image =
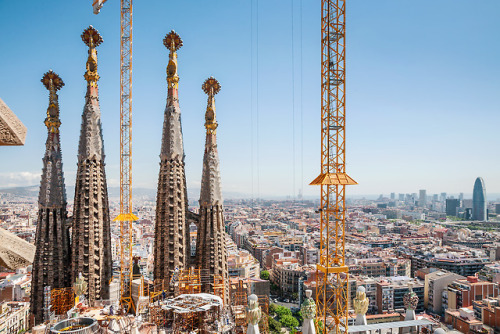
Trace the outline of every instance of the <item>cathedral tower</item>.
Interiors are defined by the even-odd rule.
[[[220,84],[215,78],[211,77],[204,82],[202,88],[208,96],[207,107],[205,117],[206,138],[204,155],[200,197],[200,220],[197,234],[196,257],[197,267],[208,272],[210,277],[209,282],[203,288],[204,292],[213,293],[213,283],[215,278],[222,279],[225,284],[225,304],[228,305],[228,276],[227,253],[225,241],[225,230],[223,212],[223,201],[221,189],[219,161],[216,138],[216,130],[218,125],[216,121],[215,104],[215,96],[220,90]]]
[[[164,39],[164,45],[170,50],[169,61],[167,68],[167,78],[168,92],[164,118],[157,193],[154,254],[154,278],[170,281],[176,268],[180,270],[186,268],[189,264],[190,253],[189,246],[189,230],[186,217],[187,205],[187,198],[183,142],[178,94],[178,87],[179,77],[177,71],[177,52],[184,43],[176,32],[172,31]]]
[[[82,118],[82,122],[79,145],[72,229],[72,258],[71,279],[73,283],[81,272],[88,285],[87,297],[91,306],[99,299],[109,299],[109,282],[112,276],[112,264],[109,207],[104,158],[105,158],[101,124],[98,92],[97,53],[96,49],[103,41],[97,30],[90,26],[81,35],[83,42],[89,47],[88,56],[84,78],[87,82],[87,90]]]
[[[59,108],[57,91],[64,86],[64,81],[55,73],[51,71],[45,73],[41,81],[49,92],[49,104],[45,121],[48,130],[39,195],[38,206],[38,220],[35,241],[36,248],[33,266],[30,310],[35,318],[35,325],[44,321],[43,307],[44,303],[44,287],[61,288],[70,286],[70,274],[68,270],[70,263],[70,245],[69,232],[67,224],[67,203],[62,164],[62,159],[59,128],[61,124],[59,117]]]

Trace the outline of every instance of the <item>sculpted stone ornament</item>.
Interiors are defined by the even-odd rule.
[[[13,270],[30,265],[33,261],[35,252],[35,246],[29,243],[23,239],[4,229],[0,228],[0,265],[9,269]]]
[[[410,283],[408,285],[409,289],[408,293],[405,294],[403,298],[404,305],[406,309],[405,319],[403,320],[407,321],[416,320],[416,316],[415,311],[418,305],[419,299],[415,292],[413,290],[413,285],[414,284]],[[404,327],[402,330],[403,334],[404,333],[416,332],[417,329],[416,326],[412,326],[414,327]]]
[[[262,313],[258,303],[258,297],[254,294],[253,294],[248,297],[248,301],[249,305],[246,312],[247,318],[248,323],[247,334],[259,334],[259,329],[258,324],[262,316]]]
[[[315,334],[316,332],[314,322],[316,315],[316,306],[315,301],[311,298],[312,294],[312,290],[305,290],[306,298],[301,307],[301,313],[303,317],[302,332],[304,334]]]
[[[26,128],[11,110],[4,102],[1,98],[0,100],[0,146],[24,145],[27,130]]]
[[[87,283],[84,278],[82,274],[83,273],[79,273],[78,277],[73,285],[73,290],[76,296],[77,296],[76,303],[77,304],[81,296],[84,296],[87,292],[87,287],[88,289]]]
[[[366,296],[365,288],[361,286],[357,288],[356,297],[354,300],[354,310],[357,315],[365,315],[367,312],[369,304],[369,300]]]
[[[405,294],[403,299],[404,305],[407,310],[412,310],[414,311],[417,307],[419,300],[419,299],[415,292],[413,290],[411,282],[409,285],[408,283],[409,288],[409,292]]]
[[[355,325],[365,325],[367,324],[366,315],[369,305],[369,300],[366,295],[366,291],[364,287],[362,286],[361,286],[357,288],[356,297],[353,302],[354,306],[354,310],[356,315]],[[362,332],[362,334],[363,334],[367,332]]]

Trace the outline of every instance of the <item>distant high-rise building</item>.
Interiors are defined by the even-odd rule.
[[[427,200],[426,197],[426,190],[420,190],[419,193],[419,206],[421,207],[425,207],[426,205]]]
[[[390,195],[390,199],[393,200],[395,200],[396,197],[394,192],[393,191]]]
[[[438,200],[438,194],[434,194],[433,197],[432,201],[433,199],[433,202],[437,202]]]
[[[472,216],[472,220],[483,221],[488,221],[487,212],[487,206],[485,186],[483,179],[480,177],[478,177],[475,182],[473,190],[473,199]]]
[[[460,201],[457,199],[446,199],[446,215],[449,216],[456,216],[457,214],[457,210],[460,206]]]
[[[72,241],[71,252],[72,256],[71,281],[73,283],[81,272],[88,285],[86,296],[91,306],[97,301],[103,299],[109,299],[109,283],[112,276],[112,262],[110,222],[107,183],[105,169],[105,159],[98,91],[97,53],[96,49],[103,41],[97,30],[90,26],[81,35],[83,41],[89,47],[85,77],[87,84],[87,89],[83,111],[77,161],[77,168],[74,203],[72,227]]]
[[[201,186],[200,195],[200,218],[197,236],[196,257],[196,261],[197,267],[208,272],[209,276],[209,281],[202,286],[203,291],[209,293],[214,293],[214,278],[225,283],[224,302],[227,306],[229,299],[228,270],[223,209],[223,201],[221,189],[220,172],[216,133],[217,125],[215,107],[215,96],[220,90],[220,85],[215,78],[211,77],[204,82],[202,88],[208,96],[208,100],[205,118],[206,137]]]
[[[444,192],[440,194],[440,201],[445,202],[446,198],[447,198],[447,194]]]
[[[62,158],[59,128],[61,123],[59,117],[59,108],[57,92],[64,84],[62,80],[56,73],[49,71],[43,77],[41,81],[49,91],[49,104],[45,121],[48,130],[39,195],[38,206],[39,206],[37,227],[35,239],[36,248],[31,283],[31,312],[35,318],[35,324],[45,321],[43,312],[44,300],[44,287],[61,288],[70,286],[70,243],[67,212],[66,207],[67,203],[62,164]]]
[[[167,68],[167,84],[168,88],[166,106],[164,113],[164,118],[160,159],[160,167],[157,190],[156,215],[154,249],[154,278],[170,281],[175,271],[185,269],[189,262],[191,255],[189,232],[189,224],[186,217],[188,202],[186,186],[184,154],[181,120],[181,113],[178,95],[178,86],[179,78],[178,74],[177,51],[184,45],[178,34],[172,30],[163,40],[164,45],[170,50]],[[171,285],[170,294],[174,292]]]
[[[405,199],[405,195],[400,193],[399,195],[398,193],[398,197],[399,201],[404,201]]]
[[[460,193],[459,195],[459,199],[461,202],[464,198],[464,193]]]
[[[471,208],[472,210],[473,204],[473,200],[471,199],[465,199],[461,201],[461,207],[464,208]],[[453,198],[453,197],[454,196],[450,197]]]

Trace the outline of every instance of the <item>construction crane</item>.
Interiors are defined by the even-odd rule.
[[[120,243],[119,247],[120,255],[120,300],[121,304],[128,312],[133,311],[135,314],[135,306],[132,299],[133,259],[132,253],[133,239],[133,222],[138,219],[132,212],[132,95],[132,0],[121,0],[121,16],[120,20],[121,30],[120,55],[120,213],[113,221],[120,221]],[[93,3],[94,14],[98,14],[103,5],[108,0],[94,0]]]
[[[321,50],[322,54],[321,73],[321,171],[319,176],[311,182],[311,185],[320,185],[321,189],[320,214],[320,248],[317,269],[317,285],[316,296],[317,314],[316,325],[320,333],[334,334],[347,333],[348,321],[347,317],[348,305],[348,268],[345,262],[345,226],[346,210],[345,191],[346,185],[358,184],[346,174],[345,151],[345,40],[346,0],[321,0],[322,11],[321,22]]]

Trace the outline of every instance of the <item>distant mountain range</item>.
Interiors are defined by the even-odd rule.
[[[37,198],[39,190],[39,185],[17,187],[5,188],[0,188],[0,194],[4,193],[22,197]],[[156,189],[146,188],[133,188],[133,197],[155,200],[156,196]],[[233,192],[223,192],[224,198],[231,199],[238,199],[249,198],[249,195]],[[198,199],[200,192],[200,188],[188,188],[188,197],[190,200],[194,200]],[[108,194],[110,198],[119,198],[120,194],[120,190],[119,187],[108,187]],[[75,188],[73,185],[66,188],[68,200],[73,199]]]
[[[38,197],[39,185],[34,185],[32,186],[1,188],[0,186],[0,194],[5,193],[23,197],[36,198]],[[156,196],[156,189],[148,188],[133,188],[133,197],[149,200],[155,200]],[[224,199],[247,199],[251,198],[251,195],[237,192],[223,192]],[[188,188],[188,198],[192,201],[197,201],[200,193],[200,188]],[[360,199],[364,198],[368,200],[375,200],[381,195],[346,195],[350,199]],[[119,187],[108,187],[109,197],[114,200],[119,199]],[[500,202],[500,193],[491,193],[486,195],[489,202]],[[68,200],[72,201],[74,194],[74,186],[70,186],[66,188]],[[263,199],[272,200],[283,200],[288,198],[285,196],[263,196]],[[319,198],[319,193],[318,196],[305,196],[304,200],[315,200]],[[465,198],[472,198],[472,194],[465,194]],[[454,197],[457,198],[458,194]]]

